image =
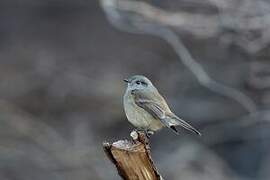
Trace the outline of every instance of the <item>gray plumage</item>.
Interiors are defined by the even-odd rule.
[[[158,90],[154,87],[150,80],[144,76],[139,75],[135,75],[130,78],[125,80],[128,84],[124,97],[123,102],[124,100],[124,108],[129,122],[139,129],[154,131],[161,129],[163,127],[167,127],[171,129],[176,133],[178,133],[177,129],[174,127],[179,125],[201,136],[200,132],[183,120],[181,119],[172,112],[163,97],[159,94]]]

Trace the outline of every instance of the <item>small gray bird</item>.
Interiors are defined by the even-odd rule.
[[[128,85],[123,99],[125,112],[127,116],[129,122],[139,129],[147,132],[154,132],[164,127],[168,127],[178,134],[178,130],[174,127],[179,125],[201,136],[200,132],[183,120],[181,119],[172,112],[163,97],[159,93],[157,89],[154,86],[149,79],[144,76],[140,75],[136,75],[124,80]]]

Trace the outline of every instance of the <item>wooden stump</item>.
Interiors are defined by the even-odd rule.
[[[131,136],[133,141],[124,140],[120,140],[111,144],[107,142],[103,143],[103,147],[105,152],[109,158],[116,167],[120,176],[125,180],[162,180],[162,178],[159,174],[155,166],[154,165],[150,155],[150,148],[149,144],[148,139],[142,132],[132,131]]]

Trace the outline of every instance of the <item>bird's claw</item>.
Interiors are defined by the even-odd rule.
[[[150,130],[144,130],[144,132],[147,138],[149,139],[151,135],[152,136],[154,133],[154,132]]]
[[[148,140],[150,137],[151,136],[154,134],[154,131],[142,129],[136,129],[137,132],[140,132],[144,134],[147,138]]]

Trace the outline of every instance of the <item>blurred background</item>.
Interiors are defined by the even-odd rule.
[[[122,97],[125,90],[123,79],[135,74],[142,74],[150,78],[170,105],[175,113],[200,130],[204,136],[197,137],[180,128],[181,135],[177,136],[169,130],[164,129],[151,137],[152,156],[163,178],[173,180],[270,180],[270,133],[269,129],[270,111],[270,64],[269,60],[270,28],[270,2],[266,0],[171,0],[167,1],[155,0],[48,0],[0,0],[0,180],[7,180],[115,180],[120,179],[115,168],[102,151],[102,142],[129,138],[129,134],[133,128],[127,121],[122,107]]]

